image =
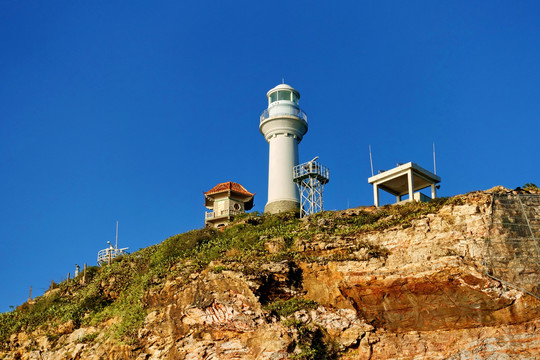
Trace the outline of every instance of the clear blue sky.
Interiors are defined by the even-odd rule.
[[[515,187],[531,181],[540,185],[539,149],[540,89],[540,4],[536,1],[353,1],[349,2],[169,1],[25,1],[5,0],[0,3],[0,239],[3,253],[0,265],[0,312],[25,302],[31,285],[36,296],[44,292],[52,280],[61,281],[79,264],[95,265],[97,252],[114,239],[116,219],[120,224],[119,244],[133,251],[159,242],[172,235],[204,226],[203,192],[223,181],[237,181],[256,194],[254,210],[263,211],[266,201],[268,146],[258,129],[259,115],[267,106],[266,92],[283,79],[301,92],[300,106],[308,113],[309,130],[299,147],[301,162],[317,156],[331,171],[331,180],[326,189],[325,204],[328,210],[372,204],[368,144],[372,146],[375,169],[389,169],[399,162],[413,161],[432,171],[432,142],[437,146],[437,172],[442,178],[440,196],[449,196],[499,185]]]

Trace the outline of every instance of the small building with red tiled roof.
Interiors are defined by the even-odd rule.
[[[205,212],[205,226],[214,227],[218,227],[219,228],[229,223],[235,215],[241,214],[253,207],[254,193],[251,193],[245,189],[242,185],[234,182],[225,182],[217,185],[208,191],[204,192],[205,198],[205,207],[212,211]]]

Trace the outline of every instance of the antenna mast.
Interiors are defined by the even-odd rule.
[[[116,238],[115,247],[113,247],[110,241],[106,241],[109,247],[105,249],[103,249],[98,252],[97,261],[98,266],[103,266],[108,264],[110,265],[113,259],[124,254],[129,254],[125,251],[129,248],[124,248],[118,249],[118,219],[116,222]],[[77,273],[79,268],[77,264]],[[86,270],[86,263],[85,265],[85,272]]]
[[[371,166],[371,172],[372,176],[374,176],[373,163],[372,158],[371,145],[369,145],[370,162]]]
[[[434,171],[435,176],[437,172],[436,169],[436,163],[435,148],[435,144],[433,141],[433,155]]]

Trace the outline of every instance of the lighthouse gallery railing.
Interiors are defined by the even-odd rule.
[[[262,122],[266,120],[271,117],[281,116],[286,115],[291,116],[295,116],[299,117],[305,121],[307,124],[307,115],[303,110],[294,108],[290,108],[290,110],[289,111],[285,110],[277,110],[271,109],[271,116],[269,110],[270,109],[266,109],[261,113],[260,118],[260,122]]]

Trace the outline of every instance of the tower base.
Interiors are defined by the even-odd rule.
[[[275,214],[281,212],[285,212],[294,211],[299,212],[300,207],[300,203],[296,201],[288,200],[279,200],[266,204],[264,212],[266,213]]]

